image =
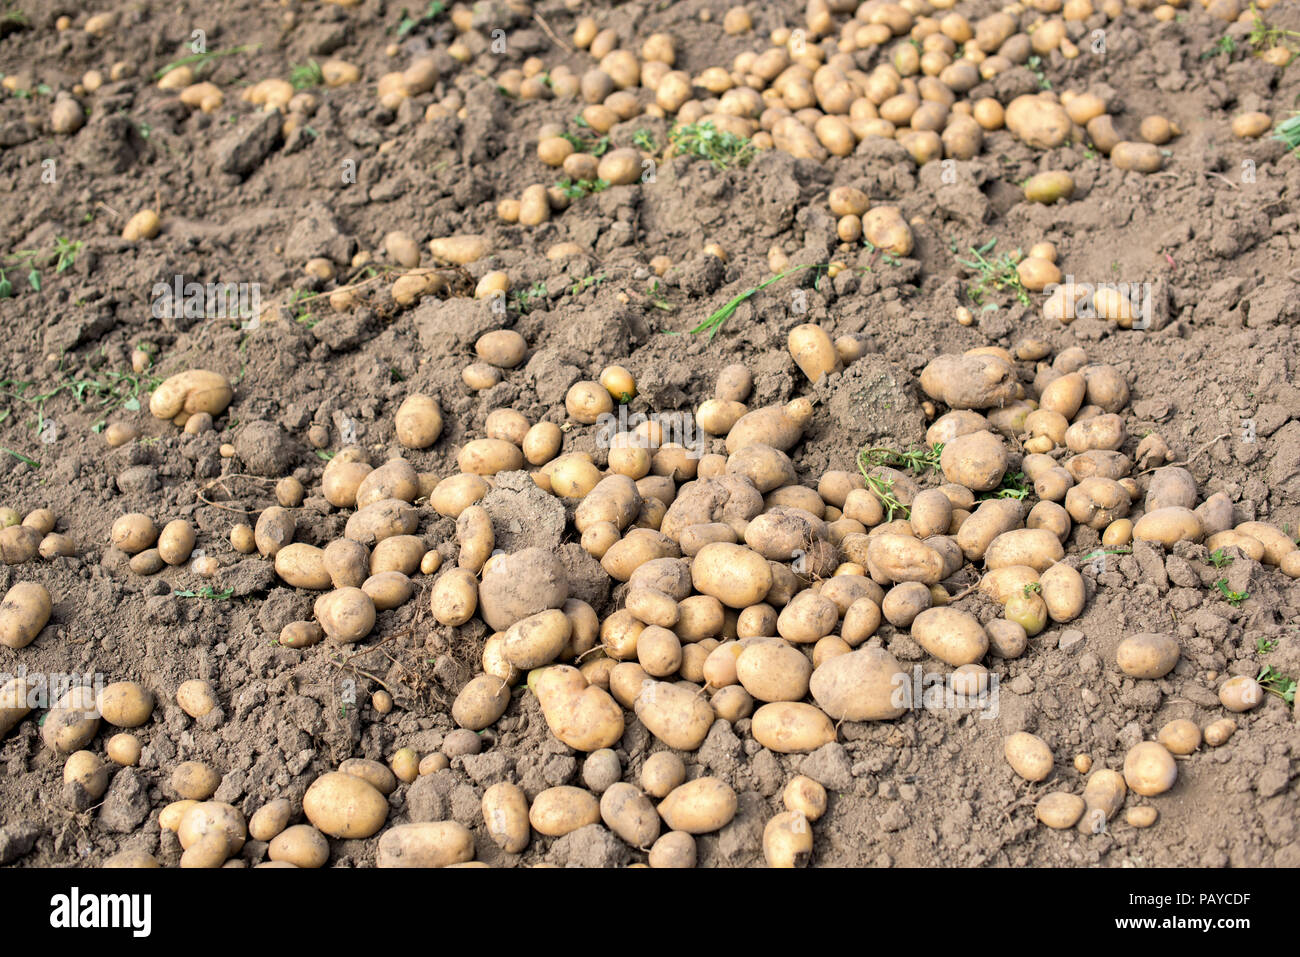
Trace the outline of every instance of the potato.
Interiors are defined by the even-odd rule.
[[[280,506],[273,506],[266,509],[260,514],[254,529],[254,542],[259,553],[265,557],[274,558],[281,549],[292,543],[296,530],[296,520],[292,512]]]
[[[467,265],[488,255],[492,247],[487,238],[480,235],[462,235],[429,240],[429,249],[436,259],[457,265]]]
[[[159,535],[157,548],[159,555],[166,564],[174,566],[183,564],[189,560],[195,544],[196,536],[192,526],[184,519],[177,519],[168,523]]]
[[[1263,702],[1264,694],[1262,688],[1256,679],[1245,675],[1231,677],[1221,685],[1218,692],[1219,700],[1227,710],[1240,713],[1251,710]]]
[[[204,801],[214,793],[220,784],[222,776],[211,767],[201,762],[187,761],[176,766],[173,770],[170,781],[172,790],[182,799]]]
[[[1289,554],[1297,550],[1296,543],[1285,534],[1275,527],[1266,523],[1250,521],[1237,525],[1234,530],[1239,534],[1254,538],[1264,546],[1264,556],[1262,560],[1264,564],[1280,566]]]
[[[125,733],[119,733],[111,737],[106,743],[105,754],[115,763],[122,767],[138,765],[143,746],[135,736]]]
[[[1199,519],[1193,511],[1187,508],[1176,506],[1167,506],[1147,513],[1137,520],[1133,529],[1134,540],[1157,542],[1171,549],[1179,541],[1199,541],[1203,534]]]
[[[1154,796],[1169,790],[1175,783],[1177,776],[1177,767],[1174,758],[1164,746],[1156,742],[1147,741],[1141,743],[1130,749],[1125,758],[1123,773],[1127,786],[1135,792],[1144,796]]]
[[[579,499],[590,493],[603,477],[600,470],[582,454],[571,454],[559,457],[548,464],[545,471],[549,472],[549,490],[558,497]],[[534,473],[535,480],[539,473]]]
[[[242,814],[235,808],[228,804],[212,801],[199,802],[189,801],[187,806],[180,809],[182,813],[176,829],[180,845],[187,851],[206,839],[219,838],[219,845],[214,849],[220,858],[239,853],[247,837],[247,830]],[[206,866],[220,866],[219,863]]]
[[[880,609],[886,620],[897,628],[906,628],[910,626],[917,615],[933,604],[930,587],[918,582],[907,582],[894,586],[886,595]]]
[[[431,609],[435,618],[440,624],[452,626],[462,625],[474,615],[479,603],[479,585],[475,572],[462,568],[455,568],[443,573],[434,583],[431,593]]]
[[[594,751],[610,747],[622,737],[624,729],[624,716],[619,704],[603,689],[590,685],[578,670],[566,665],[557,665],[542,670],[529,680],[551,732],[563,743],[579,751]],[[611,689],[615,684],[613,671],[610,677]],[[638,672],[644,675],[639,666],[631,665]]]
[[[495,543],[494,533],[491,516],[486,509],[478,505],[471,505],[463,510],[457,519],[456,528],[457,541],[460,548],[457,563],[459,567],[468,569],[476,573],[481,570],[491,556]],[[423,542],[416,538],[421,556],[423,552]],[[376,547],[376,555],[380,549],[390,539]]]
[[[727,458],[726,474],[742,476],[761,493],[768,493],[781,487],[796,484],[797,478],[793,464],[785,452],[760,444],[751,444],[739,450]]]
[[[511,625],[505,633],[503,648],[503,654],[513,667],[526,671],[548,664],[556,658],[569,640],[571,632],[571,622],[562,610],[550,609],[525,618]]]
[[[564,567],[553,553],[543,548],[528,548],[512,554],[500,556],[487,566],[478,589],[480,610],[483,618],[492,629],[503,631],[521,619],[548,609],[561,607],[568,597],[569,588]]]
[[[658,806],[658,813],[672,830],[694,835],[709,833],[725,827],[734,818],[738,804],[736,793],[729,785],[716,777],[704,776],[683,784],[673,790]]]
[[[52,599],[44,585],[34,582],[18,582],[7,591],[0,606],[0,644],[12,649],[20,649],[30,645],[49,621],[52,611]]]
[[[748,445],[758,444],[767,445],[782,451],[789,451],[799,440],[812,417],[813,410],[810,400],[800,397],[782,406],[768,406],[748,412],[738,420],[727,435],[726,448],[729,455]]]
[[[191,679],[181,684],[178,688],[176,694],[176,700],[181,709],[192,718],[202,718],[220,706],[215,692],[209,683],[200,679]]]
[[[268,858],[273,861],[283,861],[302,868],[319,868],[324,866],[329,857],[329,846],[324,836],[315,827],[299,824],[283,830],[271,839],[268,850]]]
[[[1219,747],[1226,743],[1237,729],[1236,720],[1229,718],[1224,718],[1213,722],[1206,727],[1204,734],[1205,742],[1213,747]]]
[[[1024,194],[1027,201],[1050,205],[1062,198],[1068,200],[1072,195],[1075,187],[1074,178],[1069,172],[1057,170],[1039,173],[1029,179],[1024,186]]]
[[[50,533],[40,540],[38,551],[41,557],[51,561],[58,557],[74,557],[77,553],[76,544],[69,536],[57,533]],[[4,547],[0,545],[0,551]]]
[[[99,728],[100,719],[96,704],[94,691],[88,686],[76,686],[69,689],[55,701],[40,726],[42,739],[47,747],[60,753],[68,754],[82,749],[93,739]]]
[[[1164,156],[1159,147],[1150,143],[1122,142],[1115,143],[1109,154],[1113,164],[1120,169],[1136,171],[1149,174],[1162,170],[1164,163]]]
[[[489,489],[488,482],[476,474],[459,473],[440,481],[429,496],[429,503],[444,517],[458,518],[464,510],[482,499]]]
[[[991,570],[1007,567],[1020,566],[1030,567],[1041,573],[1064,558],[1064,551],[1057,535],[1045,529],[1033,529],[1027,528],[1006,531],[997,536],[989,545],[984,556],[986,567]]]
[[[778,616],[777,632],[788,641],[796,643],[813,643],[830,634],[834,629],[839,620],[838,607],[829,599],[809,591],[802,591],[793,597]]]
[[[622,148],[609,151],[601,157],[597,172],[598,179],[602,179],[613,185],[626,185],[636,183],[642,176],[642,157],[638,150],[631,148]]]
[[[434,445],[442,433],[443,421],[438,401],[435,397],[420,393],[415,393],[408,396],[398,408],[395,418],[395,433],[399,442],[403,447],[411,449],[424,449]]]
[[[113,546],[129,555],[134,555],[150,547],[158,540],[158,530],[149,516],[138,513],[129,513],[119,517],[113,524],[111,531],[111,541]],[[40,536],[38,532],[30,530],[38,544]],[[22,526],[25,530],[30,527]]]
[[[715,386],[715,397],[724,401],[744,402],[749,398],[752,388],[752,376],[747,367],[741,363],[733,363],[724,367],[719,373]]]
[[[292,815],[292,804],[287,800],[282,798],[270,801],[253,814],[248,823],[248,834],[255,840],[268,842],[285,829]]]
[[[329,543],[322,551],[321,562],[335,588],[359,587],[369,575],[371,552],[364,546],[350,539],[337,539]]]
[[[529,811],[529,820],[533,828],[545,836],[559,837],[585,826],[600,822],[600,807],[596,798],[589,791],[568,785],[549,788],[540,792],[535,798]]]
[[[531,838],[528,801],[524,792],[518,785],[508,782],[499,782],[487,788],[483,795],[481,807],[483,817],[489,836],[507,853],[518,854],[526,848]]]
[[[326,636],[333,642],[343,644],[359,641],[372,631],[376,620],[376,610],[372,599],[361,588],[345,587],[333,590],[319,597],[314,604],[314,614]]]
[[[1165,676],[1176,666],[1180,656],[1180,649],[1177,639],[1169,635],[1149,633],[1139,633],[1127,637],[1120,642],[1116,652],[1116,662],[1120,670],[1131,677],[1146,679],[1156,679]]]
[[[771,568],[761,555],[749,548],[724,542],[714,542],[703,547],[696,555],[691,566],[692,583],[698,592],[716,598],[728,607],[739,609],[761,602],[771,588],[773,581]]]
[[[702,697],[675,684],[647,679],[634,701],[634,712],[649,731],[671,748],[688,751],[697,750],[703,742],[715,718],[712,708]]]
[[[1127,792],[1124,776],[1115,771],[1103,768],[1092,773],[1085,786],[1083,797],[1085,804],[1085,813],[1078,823],[1078,829],[1083,832],[1096,834],[1102,832],[1106,822],[1116,814],[1122,806]]]
[[[1067,491],[1065,498],[1065,507],[1074,521],[1099,531],[1107,528],[1127,514],[1131,505],[1131,499],[1124,487],[1113,479],[1096,476],[1091,476],[1083,479]]]
[[[805,866],[811,857],[813,844],[812,830],[805,816],[797,811],[786,811],[777,814],[768,821],[763,833],[763,852],[768,866],[774,868],[800,868]]]
[[[376,866],[382,868],[439,868],[472,861],[474,854],[474,839],[471,831],[457,821],[438,821],[397,825],[384,833],[377,844]]]
[[[340,508],[352,507],[356,505],[357,492],[363,480],[372,470],[372,466],[367,462],[343,458],[341,453],[326,465],[322,477],[322,494],[330,504]]]
[[[98,756],[88,751],[78,751],[69,756],[64,766],[63,779],[64,783],[63,794],[66,803],[75,811],[85,811],[98,802],[108,787],[109,779],[109,769]]]
[[[294,543],[280,548],[275,555],[275,570],[277,575],[289,585],[314,590],[325,590],[331,587],[332,579],[324,563],[324,554],[323,550],[304,543]]]
[[[975,491],[988,491],[998,487],[1008,467],[1008,456],[1001,439],[988,431],[976,431],[957,437],[944,445],[940,458],[940,463],[946,480],[952,483],[962,485]]]
[[[813,672],[809,684],[814,699],[823,711],[833,719],[854,721],[891,720],[900,716],[910,707],[910,686],[908,677],[892,654],[882,648],[868,647],[827,659]]]
[[[920,381],[923,390],[928,396],[957,410],[998,408],[1017,397],[1018,378],[1010,363],[1002,357],[988,354],[966,355],[944,354],[929,362],[921,372]]]
[[[646,849],[659,837],[660,827],[659,815],[650,800],[631,784],[620,782],[612,785],[602,795],[599,804],[601,818],[610,829],[632,847]]]
[[[153,393],[150,399],[150,411],[156,418],[172,420],[177,426],[184,426],[189,417],[198,413],[207,413],[215,418],[225,410],[233,398],[233,390],[225,376],[219,373],[200,369],[191,369],[174,375],[165,380]]]
[[[1035,735],[1022,731],[1011,734],[1004,741],[1004,756],[1015,772],[1026,780],[1032,783],[1044,780],[1053,770],[1053,757],[1050,749],[1042,739]]]
[[[954,608],[938,607],[921,612],[912,624],[911,634],[928,653],[954,667],[977,662],[985,655],[988,649],[988,635],[979,621],[969,614]]]
[[[1068,829],[1074,827],[1084,813],[1086,806],[1084,800],[1079,796],[1063,792],[1052,792],[1040,799],[1035,808],[1035,815],[1040,822],[1054,829]]]
[[[745,647],[735,661],[736,677],[753,698],[765,702],[802,700],[808,692],[808,681],[813,669],[808,657],[784,641],[773,640],[754,643]]]
[[[1233,135],[1240,139],[1257,138],[1269,130],[1272,125],[1272,118],[1266,113],[1256,111],[1239,114],[1232,119],[1231,128]]]
[[[686,769],[680,757],[670,751],[659,751],[649,756],[641,768],[641,785],[643,790],[652,797],[664,798],[685,781]]]
[[[413,575],[420,566],[426,551],[426,545],[422,538],[412,535],[395,535],[377,542],[370,554],[367,572],[372,576],[392,572],[397,572],[405,576]]]
[[[697,853],[695,839],[689,834],[678,831],[670,831],[659,838],[650,849],[648,863],[651,868],[692,868],[696,866]]]
[[[487,675],[479,675],[466,684],[460,691],[452,705],[452,717],[460,727],[473,731],[478,731],[491,725],[504,713],[511,700],[510,686],[498,677]]]
[[[612,475],[604,478],[585,496],[574,512],[574,526],[581,532],[597,522],[611,522],[621,531],[633,522],[641,507],[642,499],[634,480],[625,475]]]
[[[818,325],[806,323],[794,327],[790,332],[788,338],[788,349],[800,369],[811,382],[816,383],[823,377],[842,370],[842,366],[829,334]],[[851,145],[852,134],[845,130]]]
[[[815,706],[800,702],[775,702],[762,705],[753,715],[751,733],[758,742],[770,750],[782,753],[811,752],[836,739],[836,730],[828,716]]]
[[[152,715],[155,703],[154,694],[143,686],[133,681],[113,682],[102,688],[98,694],[97,707],[104,720],[117,727],[130,728],[138,727],[146,723]]]
[[[866,240],[878,248],[900,257],[906,257],[912,252],[914,244],[913,232],[897,206],[875,206],[862,216],[862,229]]]
[[[1197,750],[1201,742],[1202,736],[1200,728],[1194,722],[1187,719],[1176,719],[1163,726],[1158,733],[1158,742],[1174,755],[1185,755],[1190,754]]]
[[[462,472],[477,475],[493,475],[502,471],[512,471],[522,469],[524,464],[523,454],[519,447],[510,442],[498,439],[476,439],[464,444],[458,456],[458,465]]]
[[[883,533],[876,533],[866,537],[866,548],[862,549],[858,536],[851,534],[844,539],[842,546],[846,555],[871,569],[873,576],[888,582],[916,581],[928,585],[935,584],[944,577],[945,563],[943,555],[933,547],[907,535]]]
[[[1071,121],[1063,106],[1043,95],[1019,95],[1005,109],[1005,124],[1007,129],[1028,146],[1044,150],[1053,149],[1061,145],[1071,132]]]
[[[378,790],[365,780],[352,774],[337,771],[326,773],[316,778],[303,796],[303,812],[313,826],[325,834],[337,838],[354,839],[371,837],[382,827],[387,818],[388,802]]]
[[[1042,590],[1041,594],[1049,615],[1053,621],[1060,623],[1072,621],[1082,613],[1086,598],[1086,590],[1082,577],[1077,570],[1070,566],[1058,563],[1051,566],[1042,572],[1038,581]]]

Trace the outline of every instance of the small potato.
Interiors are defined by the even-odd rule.
[[[191,679],[181,684],[176,693],[176,700],[181,709],[192,718],[202,718],[220,706],[215,692],[209,683],[200,679]]]
[[[798,811],[784,811],[770,819],[764,829],[763,838],[764,857],[770,868],[797,868],[806,866],[811,857],[813,845],[812,830],[806,817]]]
[[[695,840],[691,835],[680,831],[670,831],[659,838],[650,849],[648,863],[651,868],[692,868],[696,866],[697,852]]]
[[[609,392],[597,382],[581,381],[571,387],[566,395],[565,402],[566,409],[570,417],[583,424],[595,424],[601,416],[610,414],[613,409],[613,400]]]
[[[635,699],[634,709],[639,719],[652,734],[671,748],[692,752],[700,747],[714,721],[714,712],[706,700],[677,685],[648,679]]]
[[[142,751],[142,746],[139,740],[135,736],[125,733],[120,733],[112,736],[106,743],[106,755],[115,763],[122,767],[134,766],[138,764]]]
[[[790,332],[788,338],[788,349],[800,369],[811,382],[815,383],[825,376],[833,374],[842,370],[842,365],[829,334],[819,326],[809,323],[795,326]]]
[[[809,821],[816,821],[826,812],[827,798],[825,787],[805,775],[796,775],[787,785],[782,794],[783,803],[788,811],[799,813]]]
[[[643,790],[652,797],[664,798],[685,781],[686,770],[681,758],[670,751],[659,751],[648,757],[642,767],[640,781]]]
[[[151,716],[155,705],[154,694],[137,682],[125,681],[108,684],[99,692],[97,703],[98,710],[105,721],[117,727],[130,728],[138,727],[146,723]]]
[[[1024,194],[1027,201],[1049,205],[1060,199],[1069,199],[1073,194],[1075,186],[1073,175],[1065,171],[1050,171],[1037,174],[1029,179],[1024,185]]]
[[[216,770],[201,762],[189,761],[176,765],[170,779],[171,789],[182,799],[201,801],[208,799],[217,789],[221,781],[221,776]]]
[[[1240,139],[1257,138],[1269,130],[1272,125],[1272,119],[1268,114],[1256,111],[1238,114],[1231,122],[1231,128],[1233,135]]]
[[[315,779],[303,796],[303,812],[313,826],[325,834],[337,838],[350,839],[367,838],[378,832],[385,822],[388,814],[388,802],[380,792],[360,777],[341,772],[328,772]]]
[[[268,842],[285,829],[292,815],[292,805],[288,800],[281,798],[270,801],[253,814],[248,823],[249,836],[255,840]]]
[[[1204,733],[1204,741],[1212,747],[1219,747],[1226,743],[1237,729],[1237,724],[1233,718],[1224,718],[1216,721],[1207,726]]]
[[[482,499],[488,493],[489,485],[480,475],[463,472],[444,479],[438,483],[429,496],[429,503],[440,514],[447,517],[458,519],[462,512]]]
[[[414,591],[414,587],[408,577],[400,571],[392,570],[380,572],[369,577],[362,583],[361,590],[372,602],[377,612],[389,610],[400,606],[410,599]]]
[[[1068,829],[1075,826],[1086,810],[1085,801],[1079,796],[1062,792],[1052,792],[1041,798],[1035,808],[1035,815],[1040,822],[1054,829]]]
[[[1017,732],[1004,739],[1004,755],[1008,763],[1019,776],[1032,783],[1044,780],[1051,773],[1053,766],[1053,757],[1050,749],[1040,737],[1026,732]]]
[[[1140,743],[1131,749],[1125,757],[1123,774],[1127,786],[1139,795],[1154,796],[1163,793],[1173,787],[1177,777],[1177,765],[1169,751],[1160,743],[1148,741]]]
[[[1263,702],[1264,691],[1257,680],[1248,676],[1235,676],[1224,682],[1219,688],[1218,695],[1220,701],[1227,710],[1240,713],[1251,710]]]
[[[1110,158],[1113,164],[1120,169],[1131,170],[1147,174],[1156,172],[1163,168],[1164,156],[1159,147],[1150,143],[1120,142],[1114,145],[1110,151]]]
[[[459,626],[468,621],[474,614],[478,605],[478,581],[474,572],[463,568],[455,568],[443,573],[434,583],[431,593],[431,609],[436,620],[443,625]]]
[[[1193,753],[1200,745],[1202,738],[1201,730],[1194,722],[1187,719],[1176,719],[1163,726],[1158,733],[1158,742],[1174,755],[1185,755]]]
[[[482,569],[493,551],[495,540],[491,516],[481,505],[471,505],[462,511],[456,522],[456,530],[457,542],[460,548],[457,563],[459,567],[468,569],[477,573]],[[423,552],[422,540],[416,539],[420,546],[421,555]],[[385,542],[376,547],[377,552]]]

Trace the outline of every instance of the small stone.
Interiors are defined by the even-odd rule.
[[[1066,629],[1061,632],[1058,638],[1058,649],[1063,650],[1068,650],[1083,642],[1085,636],[1082,631],[1075,629]]]

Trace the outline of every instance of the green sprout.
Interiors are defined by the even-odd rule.
[[[1294,706],[1297,683],[1296,680],[1278,671],[1271,666],[1263,666],[1255,679],[1263,689],[1281,698],[1290,706]]]
[[[676,153],[693,155],[709,160],[715,169],[722,170],[733,167],[744,167],[756,157],[757,151],[751,141],[728,131],[719,131],[710,120],[703,122],[676,126],[669,132],[669,139]]]
[[[1230,589],[1226,578],[1220,578],[1215,582],[1213,587],[1220,592],[1226,601],[1235,607],[1239,607],[1246,599],[1250,597],[1250,593],[1245,591],[1234,591]]]

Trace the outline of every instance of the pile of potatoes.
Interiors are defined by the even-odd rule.
[[[57,519],[52,510],[43,507],[34,509],[22,517],[15,509],[4,507],[0,509],[0,559],[7,565],[19,565],[32,560],[38,556],[47,560],[75,555],[76,551],[75,543],[69,536],[54,531]]]

